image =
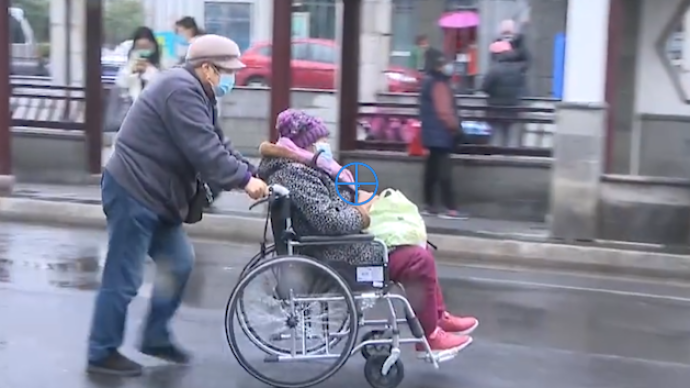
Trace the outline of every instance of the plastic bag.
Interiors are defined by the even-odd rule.
[[[427,240],[426,225],[416,205],[408,199],[400,191],[392,189],[386,189],[380,194],[379,198],[372,206],[370,212],[370,217],[371,221],[367,232],[373,234],[376,238],[380,239],[389,247],[393,247],[405,245],[417,245],[424,244]]]
[[[488,144],[491,136],[492,130],[490,124],[480,121],[462,121],[463,143],[467,144],[476,145],[484,145]]]
[[[491,127],[488,123],[479,121],[462,121],[462,127],[463,131],[466,135],[483,136],[491,136]]]

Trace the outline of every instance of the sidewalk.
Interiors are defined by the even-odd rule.
[[[568,269],[690,279],[690,249],[655,246],[643,246],[612,242],[601,242],[573,245],[550,240],[546,224],[503,221],[483,219],[447,220],[434,217],[427,219],[429,238],[438,248],[437,256],[442,260],[469,264]],[[13,198],[0,198],[0,220],[81,227],[102,228],[106,225],[100,204],[100,189],[96,186],[64,186],[17,184]],[[226,192],[218,199],[212,212],[206,214],[203,221],[194,225],[187,225],[190,235],[203,238],[245,242],[258,242],[263,234],[265,208],[248,211],[252,201],[242,192]]]
[[[443,219],[436,217],[427,217],[427,224],[430,232],[442,234],[474,234],[489,237],[493,236],[498,237],[510,236],[514,238],[542,240],[549,238],[545,223],[536,223],[505,221],[471,218],[463,220]],[[32,199],[71,203],[100,204],[100,188],[96,186],[67,186],[51,185],[17,184],[13,196],[19,198]],[[265,206],[260,206],[249,212],[249,208],[253,202],[243,191],[226,192],[217,199],[209,213],[220,215],[238,215],[252,217],[260,217],[264,215]]]

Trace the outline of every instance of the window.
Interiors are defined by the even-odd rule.
[[[336,55],[335,48],[331,46],[320,44],[310,44],[310,60],[317,62],[331,64],[335,64],[336,60]]]
[[[252,15],[253,11],[251,3],[243,2],[206,1],[204,5],[204,23],[206,32],[227,37],[234,40],[243,52],[250,46],[252,39]]]
[[[393,0],[392,30],[391,43],[392,48],[391,59],[391,64],[399,66],[407,66],[409,63],[410,52],[414,48],[417,28],[416,0]]]
[[[308,20],[307,26],[309,31],[308,36],[312,38],[335,39],[336,21],[336,0],[304,0],[300,2],[303,4],[302,11],[306,13]]]
[[[272,55],[272,46],[268,45],[260,47],[256,50],[256,54],[266,57],[271,57]]]
[[[292,59],[295,60],[310,60],[308,44],[304,43],[293,43],[291,49]]]
[[[472,9],[478,7],[478,0],[446,0],[446,10],[453,10]]]
[[[10,21],[9,25],[10,31],[10,35],[11,43],[16,44],[22,44],[26,43],[26,38],[22,28],[21,22],[12,16],[9,16]]]

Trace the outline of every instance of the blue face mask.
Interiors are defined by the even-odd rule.
[[[189,42],[187,38],[183,35],[178,33],[177,35],[176,33],[177,42],[175,42],[179,45],[184,46],[188,46],[189,44]]]
[[[318,142],[320,143],[315,143],[315,149],[316,153],[320,153],[319,156],[320,158],[333,159],[333,156],[331,148],[329,143],[323,142]]]
[[[221,98],[228,94],[235,86],[235,75],[221,74],[219,84],[215,87],[214,91],[217,98]]]

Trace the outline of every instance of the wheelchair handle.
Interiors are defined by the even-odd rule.
[[[274,184],[269,186],[269,190],[270,196],[274,196],[277,198],[282,198],[287,196],[291,193],[288,189],[281,185],[277,184]]]
[[[253,210],[255,207],[264,203],[283,198],[289,196],[290,191],[283,186],[278,184],[268,186],[269,192],[268,196],[257,201],[250,205],[249,210]]]

